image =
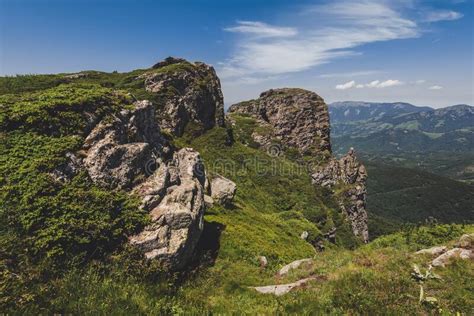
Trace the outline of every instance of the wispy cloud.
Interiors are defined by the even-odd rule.
[[[220,75],[224,78],[254,75],[267,76],[306,70],[312,67],[326,63],[336,58],[356,54],[352,48],[365,44],[374,42],[417,37],[419,33],[417,25],[414,21],[404,17],[386,2],[371,0],[362,1],[348,0],[336,0],[323,5],[316,5],[305,8],[304,12],[294,12],[298,20],[293,27],[273,25],[257,21],[240,21],[234,26],[223,29],[230,32],[238,33],[239,39],[232,56],[222,64],[219,70]]]
[[[335,88],[339,90],[344,90],[352,88],[356,86],[356,85],[355,81],[351,81],[347,82],[343,84],[336,85],[336,87]]]
[[[420,23],[453,20],[463,16],[454,11],[429,11],[424,14],[424,18],[417,21],[414,17],[416,9],[409,0],[328,0],[323,4],[307,6],[300,11],[287,12],[288,19],[286,25],[271,24],[260,21],[237,21],[235,25],[224,28],[224,31],[235,33],[237,40],[230,57],[221,63],[218,70],[221,77],[228,81],[235,81],[242,77],[268,77],[307,70],[319,65],[327,63],[337,58],[358,55],[357,47],[369,43],[419,37],[421,33]],[[330,73],[327,78],[331,77]]]
[[[384,88],[402,85],[404,84],[402,81],[394,79],[389,79],[384,81],[376,80],[370,82],[365,84],[358,84],[354,81],[350,81],[345,83],[336,85],[335,88],[339,90],[344,90],[354,88],[359,88],[357,89],[366,88]]]
[[[439,90],[443,89],[443,87],[439,85],[435,85],[431,86],[427,89],[432,90]]]
[[[225,28],[224,30],[229,32],[249,34],[259,38],[269,37],[288,37],[297,35],[297,29],[292,27],[285,27],[273,26],[262,22],[246,21],[238,21],[237,26]]]
[[[322,74],[318,77],[323,78],[351,78],[356,77],[373,75],[382,73],[380,72],[382,71],[374,70],[369,70],[365,71],[348,72],[340,73],[334,73]]]
[[[428,22],[450,21],[456,20],[462,18],[463,16],[464,15],[460,13],[455,11],[440,10],[442,11],[431,11],[427,13],[423,20],[423,21]]]

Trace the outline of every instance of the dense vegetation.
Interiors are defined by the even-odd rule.
[[[138,201],[123,192],[110,192],[93,185],[84,173],[80,173],[69,182],[57,181],[53,175],[58,166],[65,165],[66,153],[78,150],[82,142],[81,133],[87,124],[86,112],[99,117],[117,110],[127,104],[127,98],[108,89],[92,85],[61,85],[41,92],[28,93],[21,95],[6,95],[1,97],[0,119],[2,128],[0,148],[0,246],[1,292],[5,294],[1,302],[3,306],[21,308],[25,304],[44,298],[40,292],[47,291],[56,276],[77,266],[82,266],[94,259],[101,258],[121,246],[127,235],[134,232],[146,223],[147,217],[138,207]]]
[[[441,223],[472,223],[474,219],[474,187],[458,181],[414,169],[396,167],[385,164],[366,163],[369,175],[368,182],[368,209],[372,223],[369,227],[373,237],[388,232],[392,232],[401,225],[405,223],[423,223],[429,220],[435,220]]]

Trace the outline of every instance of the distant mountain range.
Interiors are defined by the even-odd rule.
[[[471,159],[474,155],[474,107],[462,104],[439,109],[435,109],[428,107],[418,107],[408,103],[376,103],[347,101],[329,104],[333,150],[340,154],[347,152],[348,148],[352,146],[366,159],[375,160],[391,161],[400,166],[417,166],[427,171],[434,172],[457,179],[474,181],[474,164]]]
[[[347,122],[365,120],[374,119],[378,119],[384,116],[393,116],[410,113],[426,111],[432,111],[433,109],[429,107],[418,107],[408,103],[404,103],[400,102],[396,103],[379,103],[367,102],[345,101],[343,102],[335,102],[329,105],[331,119],[335,122]]]

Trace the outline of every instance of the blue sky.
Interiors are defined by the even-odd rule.
[[[226,104],[255,97],[266,89],[280,87],[301,87],[315,91],[329,102],[344,100],[384,101],[402,101],[438,107],[461,103],[474,104],[474,79],[473,42],[474,0],[448,0],[428,1],[416,0],[323,0],[319,1],[205,0],[134,1],[130,0],[64,0],[60,1],[24,0],[0,0],[0,75],[9,74],[72,72],[83,70],[124,71],[146,67],[170,55],[183,57],[193,61],[199,60],[214,65],[222,82]]]

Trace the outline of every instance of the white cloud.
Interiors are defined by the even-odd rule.
[[[402,85],[404,83],[398,80],[387,80],[382,82],[376,87],[379,88],[384,88],[389,87]]]
[[[295,12],[293,17],[295,21],[293,27],[272,25],[257,21],[237,22],[236,26],[226,28],[225,31],[238,33],[239,37],[237,44],[231,57],[222,63],[218,70],[221,78],[232,80],[242,76],[268,76],[307,70],[312,67],[326,63],[336,58],[357,54],[352,49],[364,44],[375,42],[417,37],[420,33],[416,22],[403,16],[399,10],[392,6],[390,1],[383,1],[367,0],[363,1],[349,0],[335,0],[323,5],[318,5],[307,7],[301,12]]]
[[[380,81],[379,80],[375,80],[363,86],[370,88],[376,88],[380,83]]]
[[[393,79],[389,79],[384,81],[376,80],[370,82],[365,84],[358,84],[357,85],[355,81],[350,81],[343,84],[336,85],[336,89],[340,90],[344,90],[352,88],[359,88],[357,89],[366,88],[384,88],[402,85],[404,84],[402,81]]]
[[[344,90],[349,89],[355,87],[355,81],[350,81],[348,82],[347,82],[343,84],[336,85],[336,87],[335,88],[339,90]]]
[[[443,89],[443,87],[438,85],[435,85],[431,86],[427,89],[432,90],[439,90]]]
[[[422,80],[417,80],[413,83],[417,84],[421,84],[426,83],[426,80],[420,79]]]
[[[451,21],[456,20],[462,18],[463,14],[460,13],[455,11],[446,11],[442,10],[444,11],[431,11],[427,13],[423,21],[428,22]]]
[[[238,21],[236,26],[223,29],[229,32],[251,34],[257,37],[288,37],[292,36],[297,35],[297,30],[292,27],[283,27],[273,26],[262,22],[246,21]]]

